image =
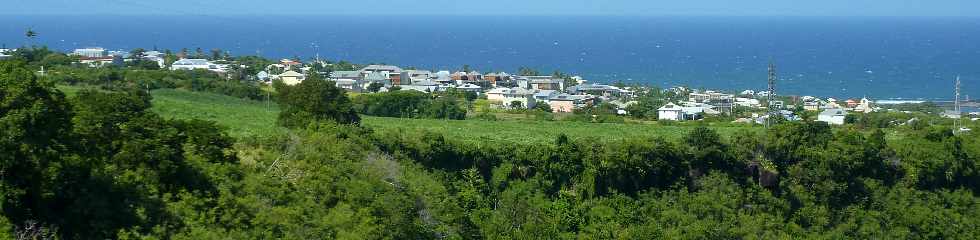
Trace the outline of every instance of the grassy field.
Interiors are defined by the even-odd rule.
[[[278,109],[276,104],[242,99],[223,95],[170,89],[152,90],[153,100],[153,111],[167,118],[212,120],[227,128],[231,136],[239,138],[253,136],[262,136],[274,134],[283,130],[276,126],[276,121]]]
[[[501,121],[467,120],[408,119],[363,116],[362,124],[378,131],[417,131],[426,130],[443,134],[452,139],[475,143],[496,142],[517,142],[521,143],[542,142],[552,142],[561,132],[573,138],[594,137],[603,141],[644,137],[662,137],[672,140],[677,140],[697,125],[690,123],[677,123],[670,125],[662,125],[654,123],[629,123],[625,124],[611,123],[586,123],[580,122],[523,120],[524,115],[499,113]],[[227,128],[230,135],[238,138],[276,134],[284,129],[276,126],[276,120],[278,109],[275,103],[248,100],[216,94],[169,89],[152,90],[153,100],[153,111],[166,118],[211,120]],[[710,126],[724,136],[729,136],[740,131],[762,132],[763,128],[759,127],[725,124]],[[70,96],[85,87],[67,86],[57,87]]]

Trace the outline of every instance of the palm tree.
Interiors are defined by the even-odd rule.
[[[33,41],[37,36],[38,35],[37,32],[33,31],[32,29],[28,29],[26,33],[25,34],[29,41],[32,46],[34,45]]]

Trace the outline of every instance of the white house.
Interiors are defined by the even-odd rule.
[[[817,121],[824,122],[834,125],[840,125],[844,124],[846,113],[843,109],[826,109],[818,115]]]
[[[303,74],[290,70],[283,73],[278,76],[281,81],[285,84],[288,85],[295,85],[301,82],[306,78]]]
[[[528,108],[532,108],[536,105],[533,96],[535,92],[531,90],[519,88],[496,88],[487,92],[487,99],[491,101],[495,101],[505,107],[511,107],[510,105],[514,102],[520,102],[521,107]]]
[[[109,56],[107,51],[103,48],[84,48],[80,49],[75,49],[71,55],[72,55],[91,58],[100,58],[107,57]]]
[[[171,66],[171,70],[189,70],[204,69],[206,70],[217,69],[217,66],[205,59],[181,59],[174,62]]]
[[[684,120],[683,108],[671,102],[666,104],[657,110],[658,112],[658,120],[666,120],[679,121]]]

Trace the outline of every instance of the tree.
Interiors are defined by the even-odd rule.
[[[25,35],[28,39],[32,47],[34,44],[34,40],[38,35],[38,33],[29,28],[26,32]]]
[[[456,98],[448,97],[441,97],[432,101],[432,103],[427,107],[426,112],[426,116],[430,118],[443,119],[448,119],[461,120],[465,119],[466,110],[461,107]]]
[[[325,121],[333,121],[343,124],[357,124],[361,120],[354,110],[352,103],[343,89],[336,87],[334,82],[322,79],[318,74],[311,74],[305,80],[294,86],[278,84],[276,88],[279,95],[278,102],[282,109],[278,118],[278,123],[283,126],[290,127],[306,127],[310,122]]]
[[[538,71],[528,67],[520,67],[518,70],[518,75],[525,76],[536,76],[541,74]]]
[[[378,82],[373,82],[368,85],[367,90],[375,93],[380,91],[380,90],[383,86],[384,85]]]
[[[144,57],[146,50],[142,48],[137,48],[130,51],[130,58],[133,59],[141,59]]]
[[[514,100],[516,101],[509,102],[509,107],[512,109],[524,109],[524,105],[523,102]]]
[[[219,49],[211,49],[210,61],[211,60],[218,60],[222,59],[222,51]]]
[[[196,47],[194,58],[205,58],[205,56],[204,52],[202,48],[198,47],[197,49]]]
[[[553,112],[552,108],[551,107],[548,103],[541,101],[537,101],[539,102],[536,102],[534,109],[543,112],[549,113]]]

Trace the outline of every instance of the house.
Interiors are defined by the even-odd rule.
[[[363,90],[357,80],[347,79],[340,79],[336,80],[332,80],[335,82],[335,86],[346,90],[355,92],[359,92]]]
[[[270,79],[270,75],[268,72],[264,71],[260,71],[260,72],[256,74],[256,78],[261,81],[266,81]]]
[[[110,65],[122,65],[125,61],[120,57],[107,56],[101,57],[87,57],[81,56],[83,57],[79,57],[79,63],[87,65],[90,67],[100,67]]]
[[[858,106],[859,102],[857,100],[851,99],[849,99],[845,101],[847,109],[848,108],[854,108]]]
[[[818,115],[817,121],[824,122],[834,125],[840,125],[844,124],[847,113],[842,109],[826,109]]]
[[[631,97],[632,91],[622,89],[618,87],[608,85],[598,84],[579,84],[581,85],[572,86],[567,88],[566,92],[574,94],[589,94],[602,96],[609,97],[615,96],[620,97]]]
[[[811,111],[819,111],[821,105],[819,101],[818,101],[810,100],[812,101],[808,101],[804,102],[803,106],[804,110]]]
[[[295,85],[301,82],[305,79],[305,75],[302,74],[291,70],[278,75],[278,77],[284,84],[289,85]]]
[[[385,72],[369,72],[363,75],[363,79],[361,82],[365,90],[370,84],[375,83],[379,83],[385,86],[392,86],[392,82],[390,76]]]
[[[541,90],[554,90],[563,91],[565,88],[563,79],[551,77],[552,76],[523,76],[520,78],[527,79],[527,84],[530,89]]]
[[[363,89],[361,85],[362,77],[360,71],[334,71],[329,74],[329,79],[335,82],[338,87],[351,91],[358,92],[362,91]]]
[[[689,93],[689,102],[706,102],[714,100],[732,99],[736,96],[729,94],[725,94],[717,92],[711,91],[707,91],[703,93]]]
[[[281,59],[279,64],[283,70],[287,70],[294,69],[298,67],[302,66],[302,63],[298,61],[289,59]]]
[[[594,104],[594,97],[587,95],[580,95],[560,94],[549,99],[548,103],[553,112],[571,112],[575,109],[582,108]]]
[[[495,88],[487,92],[487,100],[495,102],[506,108],[510,108],[512,103],[517,102],[524,108],[533,108],[535,105],[535,101],[533,97],[535,91],[521,88]]]
[[[535,93],[534,94],[534,100],[537,101],[543,102],[547,102],[551,99],[558,96],[560,94],[558,91],[554,90],[541,90]]]
[[[361,69],[360,71],[364,79],[367,79],[367,75],[374,73],[378,73],[382,74],[387,81],[392,85],[402,85],[401,73],[405,71],[399,67],[395,66],[387,65],[370,65]],[[405,83],[406,85],[411,83]],[[388,86],[388,84],[385,85]]]
[[[466,92],[474,92],[478,94],[482,91],[482,87],[479,86],[474,84],[463,84],[455,87],[457,89]]]
[[[206,70],[215,71],[219,70],[219,66],[210,62],[205,59],[181,59],[171,64],[171,70],[193,70],[202,69]]]
[[[736,99],[735,105],[739,107],[749,107],[756,108],[761,106],[761,102],[757,99],[749,98],[736,98],[735,101]]]
[[[666,104],[657,110],[658,112],[658,120],[662,120],[681,121],[685,119],[684,117],[683,108],[671,102]]]
[[[512,80],[511,75],[505,72],[502,72],[498,73],[490,73],[483,76],[483,79],[489,82],[492,86],[496,86],[499,82],[508,82]]]
[[[91,58],[100,58],[109,57],[108,51],[102,48],[94,47],[90,47],[92,48],[86,48],[76,49],[73,51],[71,55],[82,57]]]
[[[449,84],[453,82],[455,80],[453,80],[450,72],[446,71],[439,71],[434,74],[435,80],[437,82],[444,84]]]
[[[12,57],[11,56],[10,54],[16,50],[14,49],[0,48],[0,60],[8,58]]]
[[[450,86],[446,85],[442,85],[439,83],[432,80],[425,80],[419,81],[414,82],[410,85],[401,85],[400,87],[404,90],[414,90],[422,92],[429,92],[444,91]]]
[[[862,98],[858,104],[854,107],[854,111],[858,112],[869,113],[873,112],[874,110],[872,106],[871,105],[871,101],[866,98]]]
[[[399,83],[403,85],[411,85],[417,82],[426,81],[434,77],[434,75],[432,72],[425,70],[406,70],[400,74],[401,81],[400,79]]]

